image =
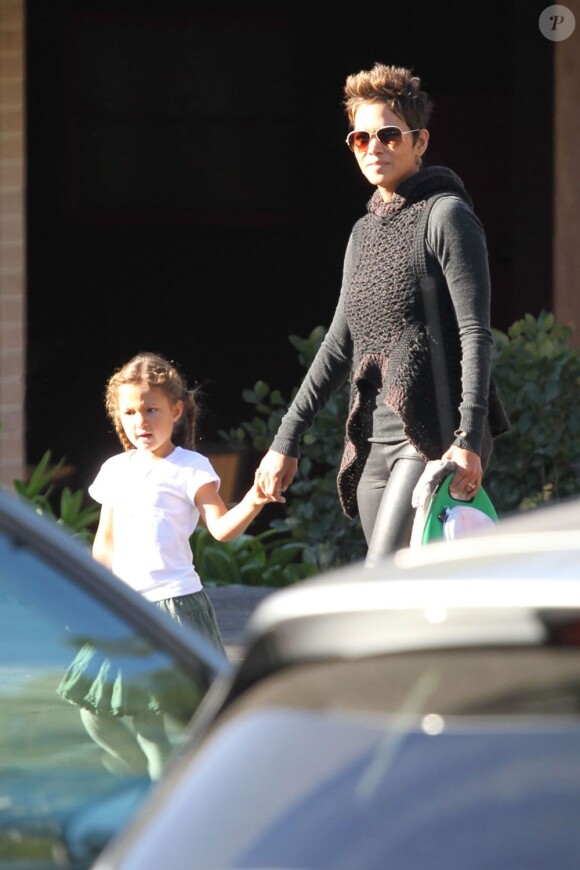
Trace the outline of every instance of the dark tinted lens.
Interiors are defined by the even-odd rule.
[[[402,133],[401,129],[395,126],[387,126],[377,130],[376,135],[380,142],[384,145],[388,145],[394,143],[398,143],[402,138]]]
[[[370,140],[370,136],[368,132],[364,131],[352,131],[348,136],[348,144],[352,151],[359,150],[367,148]]]

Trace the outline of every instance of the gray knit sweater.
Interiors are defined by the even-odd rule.
[[[490,283],[485,235],[461,180],[449,168],[434,166],[417,172],[399,186],[391,201],[385,204],[377,190],[368,205],[367,214],[355,224],[346,250],[341,293],[332,323],[314,360],[271,445],[274,451],[298,457],[301,437],[335,390],[351,376],[351,404],[345,439],[345,451],[338,478],[339,495],[346,514],[356,516],[356,487],[372,441],[395,443],[407,438],[425,459],[438,459],[452,443],[480,454],[485,468],[491,449],[491,439],[510,427],[490,378],[492,338],[490,327]]]

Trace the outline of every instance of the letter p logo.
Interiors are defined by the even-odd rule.
[[[568,38],[573,32],[575,28],[575,17],[571,10],[565,6],[561,5],[553,5],[545,8],[539,18],[539,28],[543,36],[552,41],[561,41]]]

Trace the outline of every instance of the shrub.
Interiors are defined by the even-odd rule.
[[[366,548],[359,519],[350,520],[344,515],[338,497],[336,480],[344,445],[344,434],[349,402],[349,386],[347,382],[334,395],[316,418],[311,428],[303,437],[298,472],[294,482],[288,492],[284,516],[271,521],[270,527],[281,535],[306,545],[301,554],[301,564],[322,571],[363,558]],[[253,388],[243,391],[243,399],[254,408],[255,415],[251,420],[228,432],[220,431],[220,437],[234,447],[249,443],[254,450],[264,453],[270,445],[289,402],[281,394],[263,381],[258,381]],[[299,364],[307,370],[326,333],[324,327],[318,325],[306,339],[291,335],[288,340],[297,349]],[[291,398],[296,394],[298,387],[294,387]]]
[[[277,587],[285,586],[316,573],[316,566],[309,559],[306,545],[290,538],[283,538],[278,531],[269,529],[257,535],[245,534],[230,542],[217,542],[204,527],[197,527],[190,539],[194,564],[205,584],[221,585],[229,583],[255,586],[262,585]],[[38,513],[48,515],[71,530],[73,534],[90,545],[94,539],[94,530],[100,514],[99,505],[86,506],[83,490],[72,491],[65,485],[58,499],[56,488],[66,458],[51,466],[51,451],[47,450],[33,471],[28,482],[13,480],[14,489],[20,497],[32,503]]]
[[[304,544],[288,539],[282,539],[276,530],[268,530],[254,535],[244,534],[229,542],[217,542],[205,528],[198,527],[190,538],[194,564],[205,585],[215,585],[238,584],[253,586],[283,587],[316,573],[316,566],[307,562],[302,558],[306,549]]]
[[[533,507],[545,501],[580,493],[580,351],[569,347],[572,328],[557,324],[552,313],[542,312],[537,319],[529,314],[512,325],[506,333],[494,329],[493,373],[512,425],[511,430],[497,439],[484,483],[499,515]],[[270,522],[273,529],[307,545],[302,555],[320,571],[363,558],[366,548],[359,520],[350,521],[343,515],[336,489],[336,476],[342,454],[350,386],[346,383],[332,398],[303,438],[298,475],[288,493],[285,517]],[[279,392],[261,381],[243,393],[244,400],[255,409],[255,417],[227,433],[221,431],[220,436],[234,447],[248,442],[261,454],[268,449],[289,402]],[[306,339],[290,336],[289,340],[297,350],[301,366],[307,370],[325,334],[325,329],[319,325]]]
[[[580,406],[578,400],[580,392],[580,350],[569,347],[573,328],[557,324],[553,315],[544,311],[536,318],[529,314],[514,323],[506,333],[494,330],[494,348],[493,371],[512,425],[511,430],[496,440],[484,484],[499,513],[531,508],[543,502],[563,498],[580,492]]]
[[[74,492],[66,486],[61,490],[60,499],[56,499],[55,484],[65,463],[65,458],[61,458],[57,464],[51,467],[51,451],[47,450],[33,471],[27,483],[18,479],[13,481],[14,488],[19,497],[31,502],[38,513],[51,516],[60,524],[72,530],[73,534],[87,543],[91,543],[94,537],[93,529],[100,515],[100,507],[93,505],[86,506],[84,493],[81,489]]]
[[[505,333],[494,329],[493,373],[511,422],[511,430],[496,440],[484,484],[499,515],[534,507],[540,503],[580,493],[580,350],[569,347],[573,328],[557,324],[552,313],[542,312],[537,319],[529,314],[514,323]],[[318,415],[303,439],[297,477],[289,490],[283,517],[271,520],[268,529],[257,534],[244,534],[232,542],[217,543],[206,529],[199,527],[191,537],[194,562],[204,583],[285,586],[319,572],[364,558],[366,547],[359,519],[349,520],[341,509],[336,487],[336,478],[342,454],[350,388],[346,382]],[[65,460],[50,468],[50,451],[45,453],[27,485],[14,480],[16,492],[34,502],[40,512],[49,513],[89,542],[100,508],[84,506],[83,494],[64,487],[56,513],[52,506],[54,482]],[[255,413],[252,419],[218,436],[236,450],[249,446],[261,455],[268,449],[290,402],[277,390],[261,380],[242,394]],[[307,370],[327,331],[320,325],[306,338],[288,337],[297,351],[300,365]]]

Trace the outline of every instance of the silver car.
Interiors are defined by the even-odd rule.
[[[267,870],[543,870],[578,870],[580,857],[580,503],[565,506],[573,514],[540,513],[473,538],[402,551],[371,570],[358,564],[272,594],[255,611],[246,633],[244,658],[232,676],[217,680],[192,721],[189,740],[133,821],[98,859],[93,870]]]

